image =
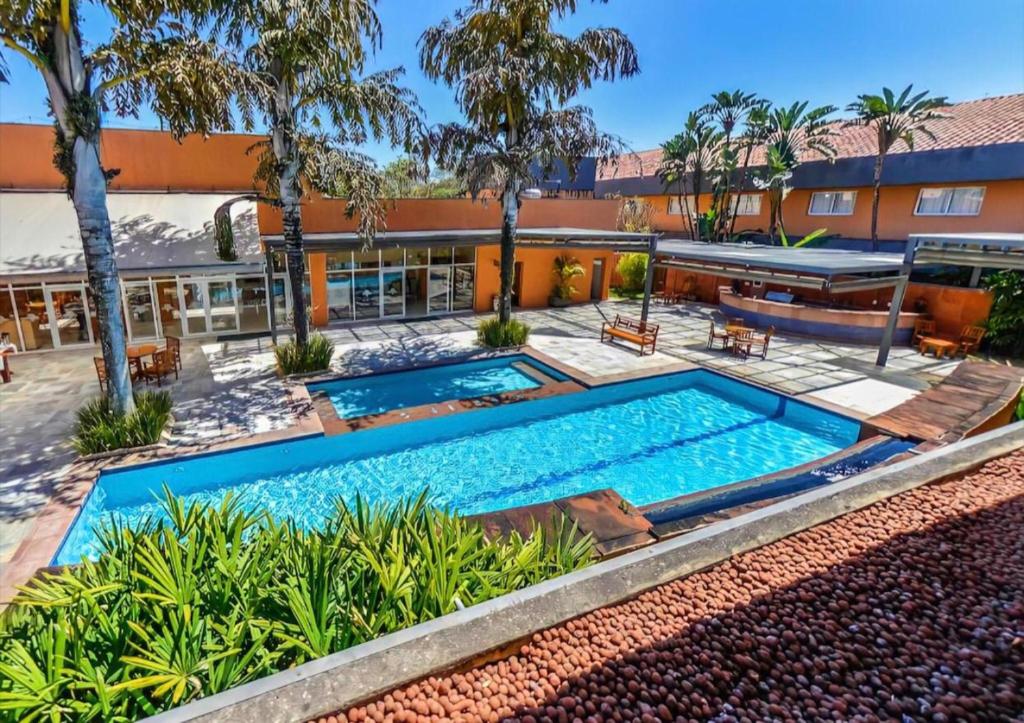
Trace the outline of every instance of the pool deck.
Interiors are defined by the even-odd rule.
[[[601,321],[617,313],[637,316],[640,307],[636,302],[612,301],[517,313],[534,329],[529,343],[540,359],[553,366],[563,365],[588,386],[701,366],[861,418],[886,410],[936,383],[956,367],[956,363],[923,357],[910,349],[894,349],[890,367],[882,372],[871,364],[875,349],[778,336],[766,359],[742,359],[704,349],[709,321],[719,318],[714,308],[697,304],[652,308],[651,320],[661,325],[657,354],[639,358],[634,351],[597,341]],[[0,386],[0,591],[26,579],[27,551],[41,546],[24,543],[33,530],[53,536],[71,521],[89,487],[89,463],[71,468],[74,457],[67,443],[75,409],[98,392],[92,361],[96,349],[18,355],[12,358],[14,382]],[[296,389],[296,382],[277,378],[269,338],[183,343],[184,367],[181,379],[165,386],[173,395],[175,423],[164,448],[128,460],[171,457],[327,431],[313,401]],[[327,329],[325,333],[337,344],[333,373],[348,375],[480,356],[473,329],[480,317],[467,315],[430,320],[385,322]],[[854,392],[854,386],[873,384],[870,396]]]

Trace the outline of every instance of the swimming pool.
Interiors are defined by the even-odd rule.
[[[322,391],[328,396],[339,418],[345,419],[449,400],[468,399],[505,392],[536,388],[542,385],[545,377],[557,381],[567,380],[567,376],[522,354],[517,354],[489,359],[451,364],[344,379],[307,385],[311,391]]]
[[[156,500],[163,484],[188,501],[218,502],[231,489],[246,505],[309,527],[319,525],[338,497],[353,500],[357,492],[371,500],[390,500],[414,494],[429,486],[433,502],[470,514],[541,502],[610,486],[633,504],[643,505],[773,472],[823,457],[857,441],[858,422],[702,369],[616,384],[580,392],[329,437],[318,437],[103,472],[54,560],[63,565],[96,553],[95,525],[112,516],[131,525],[160,511]]]

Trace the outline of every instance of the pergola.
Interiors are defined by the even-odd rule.
[[[756,244],[712,244],[679,239],[658,240],[648,265],[642,316],[647,318],[655,268],[679,269],[734,279],[768,282],[838,294],[893,287],[893,298],[876,361],[877,366],[885,366],[897,326],[900,311],[914,264],[973,266],[978,276],[982,268],[1024,269],[1024,234],[969,233],[965,234],[927,234],[911,235],[904,254],[816,248],[786,248]]]

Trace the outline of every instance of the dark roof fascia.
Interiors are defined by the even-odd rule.
[[[886,157],[883,168],[882,184],[886,186],[911,185],[931,183],[969,183],[1024,179],[1024,142],[892,154]],[[823,160],[803,163],[795,169],[790,185],[795,189],[864,187],[872,185],[875,156],[842,158],[832,163]],[[595,183],[595,195],[619,194],[624,196],[677,194],[679,189],[676,183],[668,191],[661,180],[652,175],[640,177],[600,180]],[[744,190],[757,190],[752,181],[756,169],[752,167],[748,172]]]

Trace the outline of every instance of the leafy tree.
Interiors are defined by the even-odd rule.
[[[778,107],[768,110],[764,131],[766,163],[754,181],[757,186],[767,191],[770,208],[769,235],[773,243],[779,228],[785,228],[782,210],[783,202],[789,191],[788,181],[796,167],[809,155],[816,154],[828,160],[833,160],[837,152],[831,139],[837,134],[834,127],[826,118],[837,109],[833,106],[827,105],[807,110],[808,101],[794,103],[788,107]]]
[[[555,258],[553,266],[553,275],[555,279],[555,284],[553,288],[553,297],[562,300],[570,300],[576,295],[577,290],[573,284],[574,279],[584,276],[586,272],[584,268],[577,258],[567,254],[562,254]]]
[[[429,171],[422,162],[410,156],[404,156],[387,163],[383,169],[384,183],[384,196],[388,198],[458,198],[464,196],[466,191],[462,183],[454,176],[439,170]]]
[[[132,412],[134,404],[125,347],[126,339],[106,195],[108,182],[118,171],[102,167],[100,144],[103,112],[111,110],[122,116],[134,116],[144,104],[165,120],[176,138],[190,132],[207,133],[231,127],[231,100],[239,84],[230,73],[217,72],[222,54],[214,44],[202,41],[190,28],[202,20],[203,3],[186,0],[103,0],[97,3],[113,18],[112,29],[105,37],[82,38],[78,0],[4,0],[0,14],[0,38],[8,50],[23,56],[38,72],[45,83],[56,132],[54,164],[62,173],[78,219],[89,283],[96,306],[102,352],[108,375],[108,397],[111,409],[122,414]],[[0,55],[0,81],[7,82],[7,65]]]
[[[1019,358],[1024,356],[1024,272],[1009,270],[1003,270],[989,276],[985,285],[993,292],[993,303],[986,326],[990,349],[994,351]]]
[[[627,291],[637,291],[644,288],[648,263],[648,254],[639,252],[633,253],[624,253],[620,257],[616,268],[623,282],[623,289]]]
[[[404,70],[397,68],[360,77],[369,54],[382,43],[382,30],[372,0],[297,3],[286,0],[239,0],[221,3],[212,26],[212,37],[222,39],[231,50],[230,69],[246,79],[242,107],[247,123],[260,116],[268,128],[268,139],[256,145],[260,156],[257,179],[282,208],[283,232],[293,306],[295,340],[300,347],[308,343],[307,303],[303,286],[305,269],[300,201],[311,191],[347,199],[347,214],[358,218],[358,231],[369,244],[384,219],[383,193],[384,179],[372,159],[354,149],[372,136],[411,148],[416,143],[421,127],[419,107],[411,92],[398,84]]]
[[[857,100],[846,108],[857,116],[846,125],[871,127],[876,131],[878,150],[874,166],[871,229],[872,249],[878,250],[877,224],[880,195],[881,176],[885,157],[898,140],[903,140],[909,150],[914,150],[915,136],[919,134],[934,140],[935,136],[927,126],[934,121],[945,117],[936,110],[948,104],[946,97],[928,97],[928,90],[911,96],[913,85],[908,85],[897,97],[890,88],[884,87],[881,95],[860,95]]]
[[[623,146],[617,139],[598,130],[588,107],[568,105],[580,90],[590,87],[594,81],[632,76],[639,70],[635,46],[616,28],[592,28],[572,37],[553,31],[551,21],[573,14],[578,0],[474,0],[451,19],[427,29],[420,39],[421,67],[429,79],[439,79],[456,90],[456,98],[467,119],[464,124],[447,123],[431,131],[431,145],[439,165],[463,179],[474,198],[485,188],[495,189],[502,203],[500,325],[511,319],[511,295],[520,190],[533,175],[529,165],[536,160],[547,172],[559,158],[572,173],[582,157],[593,155],[610,162]]]

